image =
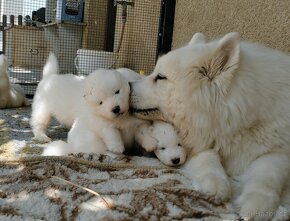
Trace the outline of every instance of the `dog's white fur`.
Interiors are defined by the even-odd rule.
[[[148,151],[154,151],[158,159],[165,164],[171,166],[176,166],[184,163],[186,156],[186,151],[179,143],[176,131],[172,125],[164,122],[154,122],[151,126],[149,122],[145,122],[128,115],[129,88],[128,79],[134,80],[134,73],[124,69],[119,72],[115,71],[103,70],[101,69],[90,74],[85,81],[83,108],[77,117],[68,135],[67,143],[60,141],[53,142],[47,145],[42,155],[65,155],[71,153],[89,153],[110,154],[108,151],[118,154],[122,153],[125,147],[129,148],[133,146],[135,140],[138,143]],[[120,107],[120,114],[114,114],[113,110],[116,106]],[[120,74],[120,72],[126,73],[123,78]]]
[[[186,158],[186,149],[180,144],[178,136],[176,131],[172,125],[162,121],[154,121],[152,125],[148,127],[148,124],[143,124],[138,128],[136,137],[140,140],[143,140],[143,148],[148,152],[154,151],[155,154],[160,161],[166,165],[171,166],[177,166],[181,165],[185,162]]]
[[[143,121],[130,116],[128,112],[129,104],[129,94],[130,90],[128,80],[117,71],[111,70],[99,69],[90,74],[84,81],[83,104],[81,112],[77,117],[68,135],[67,144],[61,141],[54,142],[48,145],[43,154],[46,155],[65,155],[69,153],[76,153],[80,152],[87,153],[94,153],[105,154],[109,151],[118,154],[122,154],[126,147],[129,148],[133,146],[135,136],[135,132]]]
[[[201,191],[225,199],[233,198],[240,214],[244,217],[252,217],[256,220],[269,220],[275,213],[278,206],[283,202],[289,207],[289,202],[284,202],[286,191],[285,186],[288,182],[290,167],[290,135],[290,57],[283,53],[254,43],[240,42],[238,33],[230,33],[217,40],[206,42],[202,33],[196,33],[188,45],[170,52],[159,59],[152,74],[142,80],[132,83],[131,105],[135,110],[135,114],[141,118],[153,120],[162,119],[173,123],[178,130],[182,143],[189,151],[188,160],[184,168],[185,172],[191,176]],[[233,196],[229,177],[235,179],[239,185],[234,183]]]
[[[49,142],[51,139],[45,134],[53,116],[61,125],[63,125],[70,129],[74,121],[81,111],[83,105],[82,92],[84,88],[84,76],[78,76],[71,74],[59,74],[59,65],[56,56],[51,52],[43,70],[43,77],[38,86],[33,100],[31,120],[30,122],[34,135],[34,139],[43,142]],[[118,71],[130,81],[133,81],[140,78],[138,74],[126,68],[118,69]]]
[[[25,94],[22,88],[17,84],[10,83],[8,75],[8,61],[5,55],[1,54],[3,55],[0,55],[0,108],[13,108],[30,105],[28,99],[26,99]]]
[[[76,76],[72,74],[67,74],[59,75],[59,68],[57,59],[53,53],[51,53],[48,58],[43,70],[43,74],[42,79],[39,83],[34,97],[32,107],[32,111],[30,123],[34,134],[34,139],[43,142],[49,142],[51,139],[46,135],[46,131],[53,117],[61,124],[69,128],[71,127],[76,117],[80,112],[81,107],[83,106],[82,101],[82,91],[84,86],[83,81],[86,78],[82,76]]]

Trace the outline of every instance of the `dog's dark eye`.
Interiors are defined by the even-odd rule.
[[[178,146],[181,147],[181,145],[182,144],[178,143]]]
[[[115,94],[119,94],[120,91],[118,89],[115,93]]]
[[[163,150],[167,149],[164,147],[159,148],[162,150]]]
[[[166,80],[167,78],[167,77],[161,74],[159,74],[155,77],[154,81],[156,82],[158,80]]]
[[[99,105],[102,105],[104,103],[101,101],[100,100]]]

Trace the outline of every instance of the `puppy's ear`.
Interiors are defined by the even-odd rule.
[[[205,38],[203,34],[198,32],[199,33],[195,33],[192,38],[188,44],[189,45],[193,45],[199,43],[205,43]]]
[[[212,80],[218,75],[227,73],[228,76],[232,76],[233,72],[237,69],[239,65],[240,55],[240,41],[238,33],[233,32],[233,33],[226,34],[225,36],[218,41],[218,45],[217,47],[206,61],[204,66],[201,66],[200,69],[199,73],[208,78],[208,80]]]
[[[151,152],[155,150],[156,150],[158,142],[154,136],[153,135],[153,126],[150,125],[146,123],[141,125],[140,125],[136,132],[135,131],[135,136],[136,142],[140,144],[144,150],[145,149],[147,152]]]

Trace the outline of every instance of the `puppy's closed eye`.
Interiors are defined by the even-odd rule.
[[[114,93],[116,94],[119,94],[120,90],[118,90]]]
[[[100,100],[99,105],[102,105],[104,103],[101,101]]]
[[[164,147],[159,148],[162,150],[163,150],[167,149]]]

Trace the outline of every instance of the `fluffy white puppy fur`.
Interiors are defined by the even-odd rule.
[[[133,146],[135,136],[135,132],[139,125],[144,122],[135,118],[130,116],[128,112],[129,104],[129,95],[130,89],[128,80],[117,71],[111,70],[99,69],[90,74],[84,81],[83,104],[81,112],[75,121],[68,135],[67,143],[59,140],[48,145],[43,154],[46,155],[65,155],[69,153],[76,153],[80,152],[89,153],[96,153],[105,154],[109,151],[120,155],[125,149]],[[142,146],[142,141],[138,141]]]
[[[230,33],[217,40],[206,42],[202,34],[198,33],[193,36],[188,45],[172,51],[159,58],[152,75],[131,84],[131,106],[136,116],[145,119],[156,120],[160,119],[170,121],[178,130],[182,143],[190,152],[184,170],[193,180],[199,190],[225,200],[232,198],[241,216],[258,220],[269,220],[274,216],[278,206],[290,207],[286,187],[289,182],[290,162],[289,154],[290,150],[290,56],[276,50],[271,49],[255,43],[241,42],[237,33]],[[232,190],[230,178],[234,180]]]
[[[61,124],[69,128],[71,127],[76,117],[80,112],[81,107],[83,106],[82,99],[82,92],[84,87],[83,80],[86,78],[82,76],[76,76],[72,74],[66,74],[60,75],[59,72],[58,62],[56,57],[52,52],[48,58],[43,70],[43,74],[42,79],[38,85],[33,101],[32,107],[32,111],[30,123],[34,134],[34,139],[43,142],[49,142],[51,139],[46,135],[46,131],[53,117]]]
[[[14,84],[9,82],[8,71],[8,61],[5,55],[1,54],[3,55],[0,55],[0,108],[14,108],[22,106],[26,106],[29,105],[29,101],[25,98],[25,94],[23,90],[20,86],[21,85]]]
[[[181,165],[185,162],[186,158],[186,149],[182,146],[180,142],[176,131],[172,125],[165,122],[159,121],[154,121],[152,125],[148,126],[148,124],[143,124],[138,128],[136,136],[138,140],[143,140],[143,145],[147,146],[142,146],[148,153],[153,151],[159,160],[166,165],[171,166],[177,166]]]
[[[42,79],[38,85],[33,101],[31,118],[30,122],[34,135],[34,139],[43,142],[49,142],[51,139],[47,136],[46,132],[53,116],[61,125],[63,125],[70,129],[74,121],[79,114],[83,105],[82,92],[84,88],[84,76],[78,76],[71,74],[59,74],[59,65],[56,56],[51,52],[43,70],[43,75]],[[140,78],[136,72],[126,68],[118,69],[122,75],[126,77],[130,82]]]

